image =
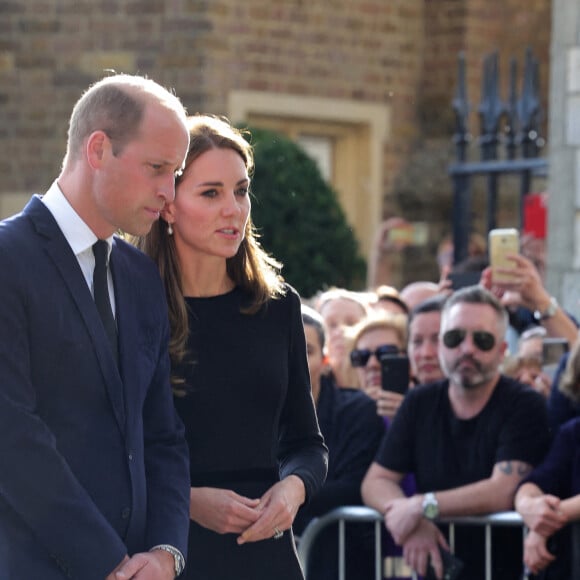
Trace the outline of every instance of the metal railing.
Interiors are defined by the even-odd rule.
[[[339,580],[345,580],[345,543],[345,534],[346,522],[369,523],[374,522],[375,536],[375,580],[382,580],[382,553],[381,542],[383,523],[383,518],[378,511],[364,506],[343,506],[335,509],[320,517],[312,520],[301,535],[298,545],[298,553],[304,570],[307,575],[307,565],[310,552],[315,540],[320,532],[328,526],[338,522],[338,535],[339,559],[338,564]]]
[[[383,580],[383,565],[381,545],[381,538],[383,526],[383,516],[376,510],[361,506],[345,506],[337,508],[318,518],[311,521],[302,534],[298,546],[298,552],[303,568],[307,573],[307,566],[309,555],[315,540],[320,532],[328,526],[332,524],[338,523],[338,558],[339,580],[345,580],[346,554],[345,528],[347,522],[368,523],[374,522],[375,536],[375,580]],[[485,526],[485,580],[492,580],[492,542],[491,531],[493,527],[522,527],[522,541],[525,536],[526,530],[521,516],[516,512],[509,511],[479,516],[467,516],[452,518],[442,518],[436,521],[449,525],[449,545],[453,553],[455,542],[455,525],[466,525]],[[524,574],[523,579],[528,580],[528,575]],[[413,573],[412,577],[416,580],[417,575]]]

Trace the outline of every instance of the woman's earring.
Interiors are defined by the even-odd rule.
[[[169,236],[173,235],[173,231],[172,224],[170,223],[168,223],[167,230],[167,232]]]

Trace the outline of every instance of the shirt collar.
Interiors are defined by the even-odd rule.
[[[56,180],[42,198],[43,202],[52,214],[76,256],[91,248],[98,238],[71,205],[63,193]],[[109,257],[112,246],[113,235],[107,238]]]

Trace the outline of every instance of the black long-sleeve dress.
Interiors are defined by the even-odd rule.
[[[187,361],[175,370],[176,374],[185,378],[186,395],[175,399],[177,410],[185,425],[191,460],[191,483],[193,487],[205,486],[229,489],[251,498],[258,498],[278,480],[291,474],[299,476],[304,482],[308,499],[323,484],[327,467],[327,451],[319,430],[311,394],[299,297],[289,286],[284,297],[271,301],[255,315],[243,314],[240,309],[247,304],[247,297],[238,287],[226,294],[207,298],[187,298],[190,329]],[[218,534],[191,521],[187,564],[184,578],[199,580],[225,580],[234,578],[244,580],[296,580],[302,578],[292,536],[288,531],[280,540],[270,539],[238,546],[235,534]]]

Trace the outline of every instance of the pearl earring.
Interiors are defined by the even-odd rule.
[[[168,223],[167,232],[169,236],[173,235],[173,231],[172,224],[170,223]]]

